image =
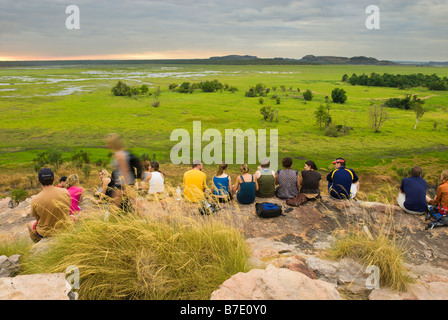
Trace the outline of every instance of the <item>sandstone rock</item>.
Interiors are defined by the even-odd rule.
[[[3,255],[4,256],[0,256],[0,278],[3,277],[9,277],[18,271],[20,267],[19,261],[20,257],[20,255],[13,255],[8,258],[7,256]]]
[[[305,275],[312,279],[316,279],[317,278],[315,273],[307,266],[305,258],[297,255],[296,256],[290,257],[282,257],[273,260],[269,263],[278,268],[284,268],[288,269],[292,271],[300,272]]]
[[[58,273],[56,274],[46,274],[24,275],[11,278],[0,278],[0,300],[70,300],[68,295],[71,290],[71,287],[65,279],[65,273]]]
[[[313,256],[307,259],[306,263],[311,270],[317,275],[317,279],[323,280],[332,283],[340,289],[347,289],[354,293],[359,293],[366,290],[366,277],[364,275],[365,268],[355,261],[351,259],[345,258],[339,261],[330,261],[321,259]]]
[[[211,300],[342,300],[341,296],[331,284],[318,280],[313,280],[301,273],[292,271],[284,268],[277,268],[270,264],[265,270],[259,269],[254,269],[246,273],[239,273],[233,276],[222,284],[219,289],[214,291],[211,296]]]

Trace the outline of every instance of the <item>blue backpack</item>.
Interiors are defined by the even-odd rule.
[[[282,208],[280,205],[272,203],[265,202],[263,203],[256,203],[255,205],[256,209],[256,213],[259,217],[264,218],[271,218],[276,217],[282,215]]]

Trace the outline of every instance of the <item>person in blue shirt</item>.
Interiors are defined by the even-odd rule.
[[[411,170],[411,177],[405,178],[402,181],[399,194],[397,201],[399,206],[406,212],[410,214],[424,214],[427,210],[427,202],[426,197],[427,183],[422,177],[422,170],[419,166],[414,166]]]
[[[336,199],[340,200],[345,199],[351,199],[355,198],[357,193],[359,190],[359,179],[354,170],[352,169],[346,168],[346,161],[342,158],[337,158],[333,163],[336,168],[327,175],[328,187],[330,197]]]

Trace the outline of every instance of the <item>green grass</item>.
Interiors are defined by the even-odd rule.
[[[182,218],[180,214],[170,210],[170,215],[164,219],[124,217],[112,216],[109,222],[102,219],[104,212],[98,212],[100,218],[88,218],[79,221],[76,226],[63,231],[55,237],[49,249],[43,253],[35,255],[28,255],[22,264],[22,274],[65,272],[68,266],[75,266],[79,268],[80,279],[79,298],[89,300],[119,299],[132,300],[205,300],[210,299],[211,293],[233,274],[250,271],[247,262],[248,252],[241,234],[236,230],[217,220]]]
[[[361,170],[380,164],[385,160],[410,157],[415,155],[438,152],[437,156],[447,164],[448,156],[446,152],[448,116],[447,112],[448,92],[433,92],[424,88],[402,89],[353,86],[340,81],[344,73],[398,73],[405,74],[416,73],[448,75],[448,68],[397,66],[172,66],[179,68],[172,70],[153,65],[134,67],[125,66],[111,67],[31,69],[1,69],[0,74],[0,83],[9,83],[0,89],[16,89],[16,91],[0,91],[2,121],[0,125],[0,168],[29,167],[38,151],[55,147],[68,151],[77,147],[91,152],[93,160],[107,158],[108,151],[105,147],[104,139],[107,134],[114,132],[122,134],[128,146],[142,153],[156,154],[159,162],[170,162],[169,156],[171,148],[177,143],[168,140],[173,129],[184,128],[192,134],[192,121],[202,121],[202,131],[210,128],[217,129],[224,135],[225,129],[279,129],[279,158],[287,155],[297,159],[313,159],[319,167],[328,168],[331,160],[340,156],[345,157],[351,167]],[[407,93],[416,94],[420,97],[433,96],[425,100],[429,109],[419,124],[417,130],[413,129],[415,115],[410,111],[389,109],[390,118],[383,126],[380,133],[375,133],[369,128],[367,110],[371,100],[384,101],[388,98],[403,96]],[[151,107],[152,97],[113,97],[109,90],[118,80],[110,79],[124,74],[96,75],[82,73],[91,70],[104,72],[143,73],[149,75],[142,78],[131,78],[123,80],[130,85],[139,86],[144,82],[161,87],[160,108]],[[347,136],[335,138],[325,136],[315,123],[314,111],[337,86],[347,91],[348,99],[345,104],[331,104],[331,114],[334,123],[351,126],[354,130]],[[233,94],[228,92],[183,94],[168,91],[169,83],[195,82],[214,79],[238,87],[239,91]],[[260,81],[268,87],[278,86],[276,92],[271,91],[263,104],[279,109],[279,123],[267,123],[261,120],[259,98],[246,98],[243,93]],[[64,96],[47,96],[73,86],[83,86],[86,91]],[[297,88],[302,92],[309,89],[315,93],[313,101],[305,103]],[[69,82],[44,83],[48,79],[84,79],[83,81]],[[155,75],[164,72],[185,72],[180,77]],[[433,121],[439,121],[445,125],[440,132],[433,130]],[[277,105],[268,97],[276,94],[281,97],[281,104]],[[6,76],[29,76],[32,80],[26,81]],[[207,71],[218,72],[205,76],[196,76]],[[280,85],[285,85],[288,91],[281,91]],[[10,98],[3,96],[18,96]]]

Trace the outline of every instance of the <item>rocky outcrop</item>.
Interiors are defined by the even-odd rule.
[[[220,288],[212,293],[211,300],[343,300],[338,292],[331,284],[318,280],[311,279],[300,272],[296,272],[283,268],[277,268],[270,264],[266,269],[254,269],[246,273],[239,273],[233,276],[222,284]]]
[[[13,275],[19,270],[20,266],[19,259],[20,261],[20,255],[12,255],[8,258],[7,256],[3,255],[4,256],[0,256],[0,278],[5,277],[9,277]]]
[[[13,277],[0,278],[0,300],[65,300],[76,299],[76,295],[74,295],[69,284],[65,279],[66,275],[62,273],[58,273],[54,274],[45,274],[25,275]]]

